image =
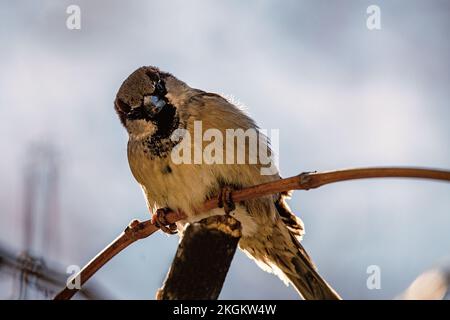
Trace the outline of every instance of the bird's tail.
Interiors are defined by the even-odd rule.
[[[268,227],[262,226],[255,235],[248,237],[242,237],[239,243],[240,248],[260,266],[263,270],[274,273],[280,277],[285,283],[291,283],[303,298],[309,300],[340,300],[341,298],[336,292],[319,274],[313,262],[301,244],[300,241],[304,233],[304,227],[301,219],[294,215],[284,200],[283,196],[275,202],[278,220],[272,221]]]
[[[302,297],[307,300],[341,300],[341,298],[338,294],[319,274],[314,264],[299,241],[293,237],[293,242],[298,250],[298,254],[290,259],[290,263],[283,263],[280,269]],[[284,259],[287,257],[285,256],[278,256],[276,260]],[[294,270],[291,269],[293,265]]]

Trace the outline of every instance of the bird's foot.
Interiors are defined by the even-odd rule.
[[[232,198],[232,193],[233,189],[229,186],[225,186],[219,191],[218,200],[218,207],[220,208],[224,208],[225,213],[228,215],[234,210],[236,209],[235,204]]]
[[[172,211],[172,210],[166,207],[167,208],[161,208],[157,209],[155,213],[152,216],[152,223],[159,228],[165,233],[170,234],[172,235],[177,233],[177,227],[175,223],[171,224],[167,222],[166,215],[167,213]]]

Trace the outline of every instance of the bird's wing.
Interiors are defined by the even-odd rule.
[[[284,252],[278,252],[274,253],[273,260],[279,262],[278,265],[281,270],[293,285],[303,298],[308,299],[320,300],[325,299],[342,299],[334,290],[320,275],[312,260],[300,242],[304,232],[304,226],[302,220],[295,215],[290,209],[285,200],[289,193],[282,193],[275,203],[276,208],[281,219],[289,231],[291,237],[289,246],[294,246],[297,252],[293,257],[288,255]]]

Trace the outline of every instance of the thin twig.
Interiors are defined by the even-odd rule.
[[[380,167],[364,168],[348,169],[324,172],[308,172],[292,177],[250,187],[232,192],[232,197],[233,201],[238,202],[287,191],[292,190],[307,190],[319,187],[324,185],[342,181],[371,178],[414,178],[450,181],[450,171],[420,168]],[[141,222],[137,220],[133,220],[123,233],[88,263],[75,277],[80,277],[81,286],[89,279],[105,264],[112,258],[134,242],[147,237],[159,229],[149,220]],[[181,212],[170,212],[165,216],[167,224],[174,223],[187,217]],[[57,300],[63,300],[70,299],[78,290],[65,288],[54,298]],[[205,202],[199,212],[208,211],[218,207],[218,199],[213,198]]]

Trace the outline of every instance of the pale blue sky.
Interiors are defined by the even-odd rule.
[[[0,8],[0,139],[2,154],[0,161],[0,241],[20,250],[23,228],[20,218],[23,202],[22,171],[29,143],[38,140],[50,141],[58,146],[63,170],[61,177],[61,246],[65,251],[52,258],[64,265],[83,264],[120,232],[132,218],[148,218],[142,193],[131,176],[126,157],[126,134],[113,111],[113,100],[122,80],[141,65],[156,65],[197,88],[231,95],[241,102],[262,128],[280,129],[280,171],[286,177],[305,171],[376,165],[408,165],[450,168],[449,127],[450,76],[449,55],[450,5],[445,1],[265,1],[171,1],[1,1]],[[450,252],[450,189],[448,184],[426,181],[379,180],[342,183],[306,192],[296,192],[290,204],[306,223],[305,245],[322,273],[344,298],[394,298],[422,271],[447,259]],[[177,238],[159,234],[135,244],[111,262],[94,277],[117,298],[152,298],[164,279],[177,245]],[[220,298],[297,298],[295,291],[259,269],[240,252],[235,257]],[[65,28],[66,7],[74,2],[81,7],[82,29],[74,31]],[[377,3],[381,8],[382,30],[370,31],[366,28],[366,7]],[[381,290],[367,290],[366,285],[366,267],[379,264],[382,273]]]

